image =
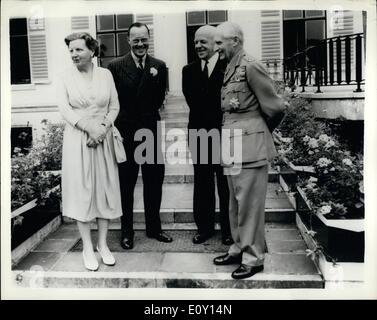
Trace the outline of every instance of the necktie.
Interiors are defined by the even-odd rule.
[[[144,68],[143,69],[143,65],[142,61],[143,63],[143,58],[139,58],[138,60],[139,64],[138,62],[138,69],[139,67],[142,71]]]
[[[208,79],[209,75],[208,70],[208,60],[205,60],[205,64],[203,70],[203,74],[206,79]]]

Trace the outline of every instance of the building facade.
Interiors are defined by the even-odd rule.
[[[209,11],[203,10],[186,12],[159,14],[141,14],[132,12],[83,16],[70,16],[59,18],[44,18],[12,17],[9,24],[10,46],[12,127],[13,132],[27,128],[32,129],[33,135],[37,134],[42,119],[47,119],[53,122],[61,120],[57,107],[56,94],[56,76],[71,64],[70,56],[64,42],[64,37],[73,32],[85,31],[97,37],[100,43],[101,55],[95,62],[105,67],[110,60],[125,54],[130,50],[127,40],[127,31],[130,24],[136,21],[147,23],[151,33],[150,53],[166,62],[168,69],[168,95],[182,96],[181,81],[182,67],[195,58],[193,39],[195,31],[203,24],[217,25],[224,21],[233,21],[239,24],[244,31],[245,43],[245,50],[256,58],[261,60],[274,78],[284,80],[283,60],[319,43],[322,39],[364,33],[362,11],[353,11],[291,10],[287,11],[275,10],[223,10]],[[350,73],[353,73],[355,63],[354,44],[350,43],[352,48],[347,59],[346,47],[338,48],[342,63],[349,58],[351,65]],[[308,65],[312,58],[308,55]],[[325,55],[329,55],[328,49]]]

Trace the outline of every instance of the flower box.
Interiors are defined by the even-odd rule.
[[[12,219],[32,209],[36,206],[37,206],[37,200],[39,199],[35,199],[18,208],[11,212],[11,217]]]
[[[11,213],[12,221],[11,244],[11,249],[13,250],[22,243],[32,236],[55,218],[61,214],[60,204],[57,200],[51,201],[47,201],[45,205],[39,205],[37,199],[36,199],[21,207],[17,209]],[[15,223],[16,218],[21,222]]]
[[[331,261],[331,257],[338,262],[363,262],[364,260],[365,238],[364,219],[328,219],[325,215],[318,213],[314,213],[309,203],[303,190],[299,187],[297,187],[296,202],[297,213],[308,230],[312,230],[316,232],[315,238],[320,245],[321,245],[328,256],[326,256],[327,261]]]
[[[298,165],[293,163],[286,158],[287,157],[282,157],[283,161],[286,162],[286,163],[291,169],[297,173],[304,173],[315,174],[315,170],[313,166],[302,165]]]

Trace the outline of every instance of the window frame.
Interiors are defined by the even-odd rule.
[[[113,56],[101,56],[101,51],[99,56],[98,57],[97,62],[99,66],[102,66],[102,63],[103,59],[115,59],[125,55],[120,55],[119,52],[118,35],[121,34],[125,33],[128,39],[127,33],[128,35],[128,28],[118,28],[118,16],[124,15],[128,15],[132,16],[132,20],[131,24],[135,22],[135,14],[131,13],[125,13],[127,14],[123,14],[101,15],[96,15],[96,20],[95,18],[96,24],[96,35],[98,39],[102,35],[110,34],[114,36],[114,47],[115,55]],[[103,30],[99,30],[99,17],[101,16],[112,16],[113,18],[113,25],[114,29]],[[129,51],[125,53],[127,54]]]
[[[12,57],[12,52],[10,49],[10,76],[11,82],[10,82],[12,89],[16,89],[16,87],[19,91],[21,88],[24,89],[33,89],[35,86],[33,82],[32,76],[31,63],[30,49],[29,38],[29,19],[26,17],[15,17],[9,19],[9,39],[10,43],[12,42],[11,38],[14,37],[21,37],[26,38],[27,50],[26,55],[27,59],[28,71],[28,75],[29,77],[28,82],[24,82],[12,83],[12,69],[11,65]],[[26,34],[18,35],[12,35],[11,33],[10,26],[11,20],[17,20],[15,19],[20,19],[24,20],[25,24],[26,30],[25,29]]]

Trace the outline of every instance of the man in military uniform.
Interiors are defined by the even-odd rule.
[[[225,130],[230,130],[229,145],[236,142],[235,132],[242,130],[242,158],[241,163],[224,163],[224,170],[226,174],[230,191],[230,221],[231,231],[234,242],[227,254],[214,258],[214,265],[241,264],[232,274],[232,278],[239,279],[250,277],[263,270],[265,251],[265,238],[264,234],[265,206],[268,178],[268,163],[276,154],[271,132],[280,122],[283,117],[285,108],[284,102],[277,94],[274,88],[273,82],[261,64],[243,50],[243,32],[237,24],[230,22],[224,22],[217,27],[215,39],[216,49],[221,57],[229,62],[226,69],[221,93],[223,117],[223,139]]]

